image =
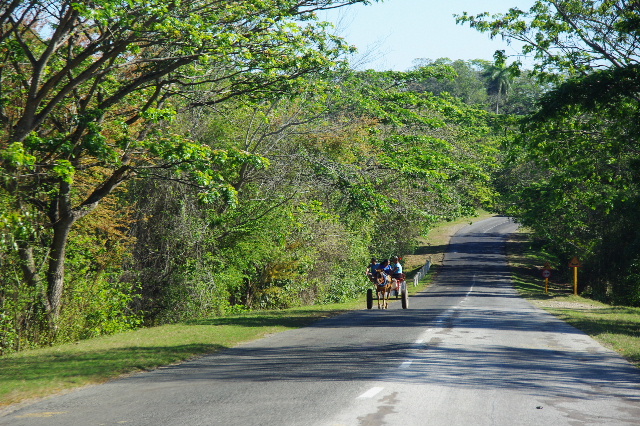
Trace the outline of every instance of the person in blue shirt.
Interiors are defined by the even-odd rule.
[[[402,265],[400,264],[398,256],[394,256],[391,260],[390,271],[390,275],[394,278],[398,279],[403,278],[403,274]]]
[[[380,262],[381,263],[377,266],[377,270],[382,270],[385,274],[390,275],[392,272],[392,267],[390,264],[389,260],[385,259]]]
[[[376,272],[379,267],[379,263],[378,263],[376,258],[371,258],[370,264],[369,264],[365,273],[365,274],[371,281],[375,283],[376,281]]]

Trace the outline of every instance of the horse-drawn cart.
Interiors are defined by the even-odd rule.
[[[396,299],[400,298],[402,303],[402,308],[407,309],[409,305],[408,297],[408,293],[405,274],[400,274],[399,278],[393,278],[388,275],[380,273],[373,281],[375,289],[371,288],[367,289],[367,309],[372,309],[374,298],[374,289],[375,291],[379,309],[387,309],[388,298],[392,295],[394,295]]]

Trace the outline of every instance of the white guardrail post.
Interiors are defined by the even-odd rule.
[[[417,286],[420,281],[424,275],[425,275],[429,272],[431,264],[431,260],[428,260],[426,264],[418,271],[414,277],[414,286]]]

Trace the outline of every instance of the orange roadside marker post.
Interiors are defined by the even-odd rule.
[[[582,265],[577,256],[574,256],[570,262],[569,263],[569,267],[573,268],[574,270],[574,295],[578,295],[578,268],[582,266]]]

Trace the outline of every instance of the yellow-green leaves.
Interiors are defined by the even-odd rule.
[[[65,182],[70,184],[73,183],[73,178],[76,171],[74,166],[67,160],[57,160],[52,169],[54,174]]]
[[[25,166],[29,166],[35,164],[36,157],[28,153],[25,149],[24,145],[20,142],[12,142],[6,149],[0,150],[0,158],[5,161],[9,164],[14,167]]]
[[[141,118],[157,123],[157,122],[164,121],[171,122],[174,118],[176,114],[176,110],[169,108],[150,108],[140,113]]]

